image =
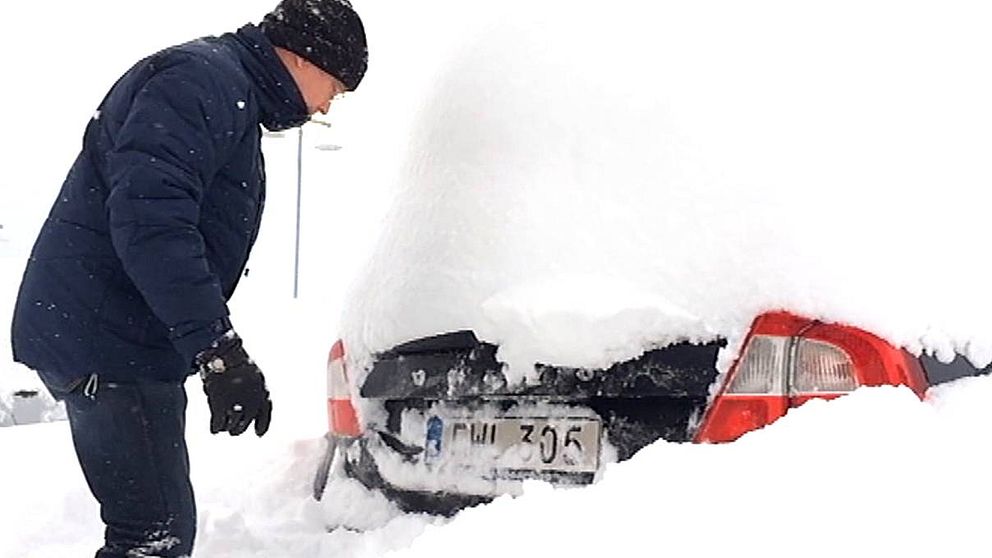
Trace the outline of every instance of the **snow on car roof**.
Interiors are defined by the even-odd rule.
[[[454,20],[465,25],[416,41],[417,21],[410,21],[411,40],[392,63],[422,68],[432,79],[418,90],[420,109],[400,133],[408,138],[395,201],[375,251],[350,298],[342,330],[353,355],[369,354],[411,339],[458,329],[473,329],[486,341],[497,343],[519,378],[531,360],[582,367],[632,356],[671,337],[739,336],[758,312],[777,308],[861,326],[915,351],[926,349],[944,357],[960,351],[980,365],[992,360],[992,298],[987,293],[986,220],[992,171],[987,159],[992,147],[992,89],[986,67],[992,39],[982,27],[950,9],[912,5],[891,12],[881,3],[859,9],[858,18],[832,4],[817,10],[781,3],[645,4],[631,0],[580,10],[514,0],[467,8],[444,2],[417,10],[424,22],[444,11],[463,10]],[[382,75],[368,94],[403,88]]]

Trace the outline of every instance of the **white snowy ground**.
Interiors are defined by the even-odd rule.
[[[366,83],[332,111],[333,128],[306,127],[301,298],[292,299],[296,133],[266,140],[270,190],[262,235],[232,307],[234,322],[270,379],[276,417],[265,439],[210,437],[200,385],[190,380],[189,443],[201,520],[196,557],[382,556],[689,555],[987,555],[992,449],[986,426],[992,422],[992,378],[971,378],[933,389],[923,404],[904,388],[866,389],[831,403],[812,402],[772,426],[726,446],[654,444],[627,463],[610,465],[600,484],[576,491],[529,484],[523,496],[467,511],[449,522],[400,514],[388,503],[345,480],[333,483],[322,505],[308,499],[324,428],[324,362],[331,341],[343,336],[358,355],[409,337],[467,325],[509,348],[505,356],[519,364],[535,358],[579,363],[637,351],[679,320],[707,332],[738,336],[755,311],[780,306],[865,327],[914,350],[965,353],[980,365],[992,358],[992,297],[989,293],[990,110],[988,17],[979,2],[833,2],[812,8],[785,2],[655,2],[651,11],[635,2],[356,2],[368,27],[373,60]],[[0,321],[7,324],[27,250],[80,143],[80,131],[110,83],[137,58],[165,45],[255,21],[274,4],[257,0],[174,1],[152,9],[121,0],[46,2],[43,27],[37,5],[21,2],[4,8],[8,30],[0,38],[5,131],[0,137]],[[0,558],[87,556],[102,538],[97,512],[76,465],[65,422],[0,428]],[[0,396],[36,383],[0,342]]]

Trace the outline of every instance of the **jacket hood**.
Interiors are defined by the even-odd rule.
[[[231,37],[245,69],[254,82],[259,99],[261,124],[270,131],[279,131],[300,126],[310,119],[304,99],[294,79],[276,53],[272,44],[256,25],[249,24],[224,37]]]

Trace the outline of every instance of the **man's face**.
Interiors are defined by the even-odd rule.
[[[348,89],[335,77],[321,69],[302,56],[281,47],[275,47],[276,53],[285,65],[300,91],[307,106],[307,112],[312,116],[317,113],[326,114],[331,105],[331,100]]]
[[[310,115],[320,112],[326,114],[334,97],[346,91],[346,87],[339,80],[303,58],[297,56],[297,63],[293,64],[292,73],[302,94]]]
[[[307,113],[311,116],[317,113],[326,114],[331,105],[331,100],[348,89],[335,77],[314,65],[310,61],[295,53],[280,47],[276,47],[276,52],[282,60],[303,96],[303,100],[307,106]]]

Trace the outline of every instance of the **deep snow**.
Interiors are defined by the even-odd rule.
[[[992,361],[992,300],[985,282],[991,268],[984,249],[992,172],[987,156],[992,150],[992,76],[982,70],[992,49],[988,14],[980,3],[845,1],[814,5],[783,1],[562,3],[513,0],[461,8],[447,2],[442,13],[458,16],[458,31],[440,28],[431,40],[457,43],[439,60],[420,64],[437,73],[413,121],[398,194],[369,269],[362,274],[346,309],[345,341],[353,356],[440,331],[469,328],[500,346],[515,378],[525,375],[533,361],[575,366],[601,365],[603,354],[631,358],[663,338],[673,313],[699,319],[676,329],[688,334],[739,334],[761,310],[778,308],[861,326],[916,352],[965,353],[980,367]],[[552,323],[557,334],[534,333]]]
[[[572,491],[527,484],[524,495],[468,511],[448,522],[404,514],[350,481],[335,481],[321,505],[308,499],[324,428],[324,364],[331,341],[343,335],[355,356],[424,333],[469,326],[506,347],[519,372],[530,359],[591,362],[605,354],[632,354],[663,336],[672,324],[738,336],[756,310],[778,306],[859,325],[915,350],[963,351],[979,364],[992,358],[985,221],[989,175],[988,16],[979,2],[836,2],[813,7],[786,2],[652,3],[561,3],[377,2],[355,2],[367,23],[372,51],[370,72],[361,88],[332,109],[332,127],[306,127],[301,298],[292,300],[296,131],[265,140],[270,188],[262,234],[232,307],[234,322],[269,379],[275,407],[272,429],[264,439],[211,437],[198,381],[190,380],[189,439],[201,523],[196,556],[465,556],[733,553],[737,555],[845,554],[984,555],[991,454],[987,434],[992,378],[967,379],[933,390],[924,404],[905,389],[866,389],[835,402],[808,404],[771,427],[722,447],[656,443],[628,462],[609,466],[600,484]],[[50,2],[45,35],[30,25],[14,25],[0,37],[7,130],[0,138],[0,322],[6,323],[28,248],[76,151],[83,126],[111,82],[134,60],[164,45],[258,20],[274,2],[177,0],[150,16],[128,1],[102,0],[88,3]],[[91,553],[102,536],[97,511],[77,468],[65,422],[0,429],[0,557],[76,556]],[[0,342],[0,393],[36,383]],[[9,22],[37,21],[36,6],[21,2],[7,7]],[[555,64],[556,51],[584,64]]]

